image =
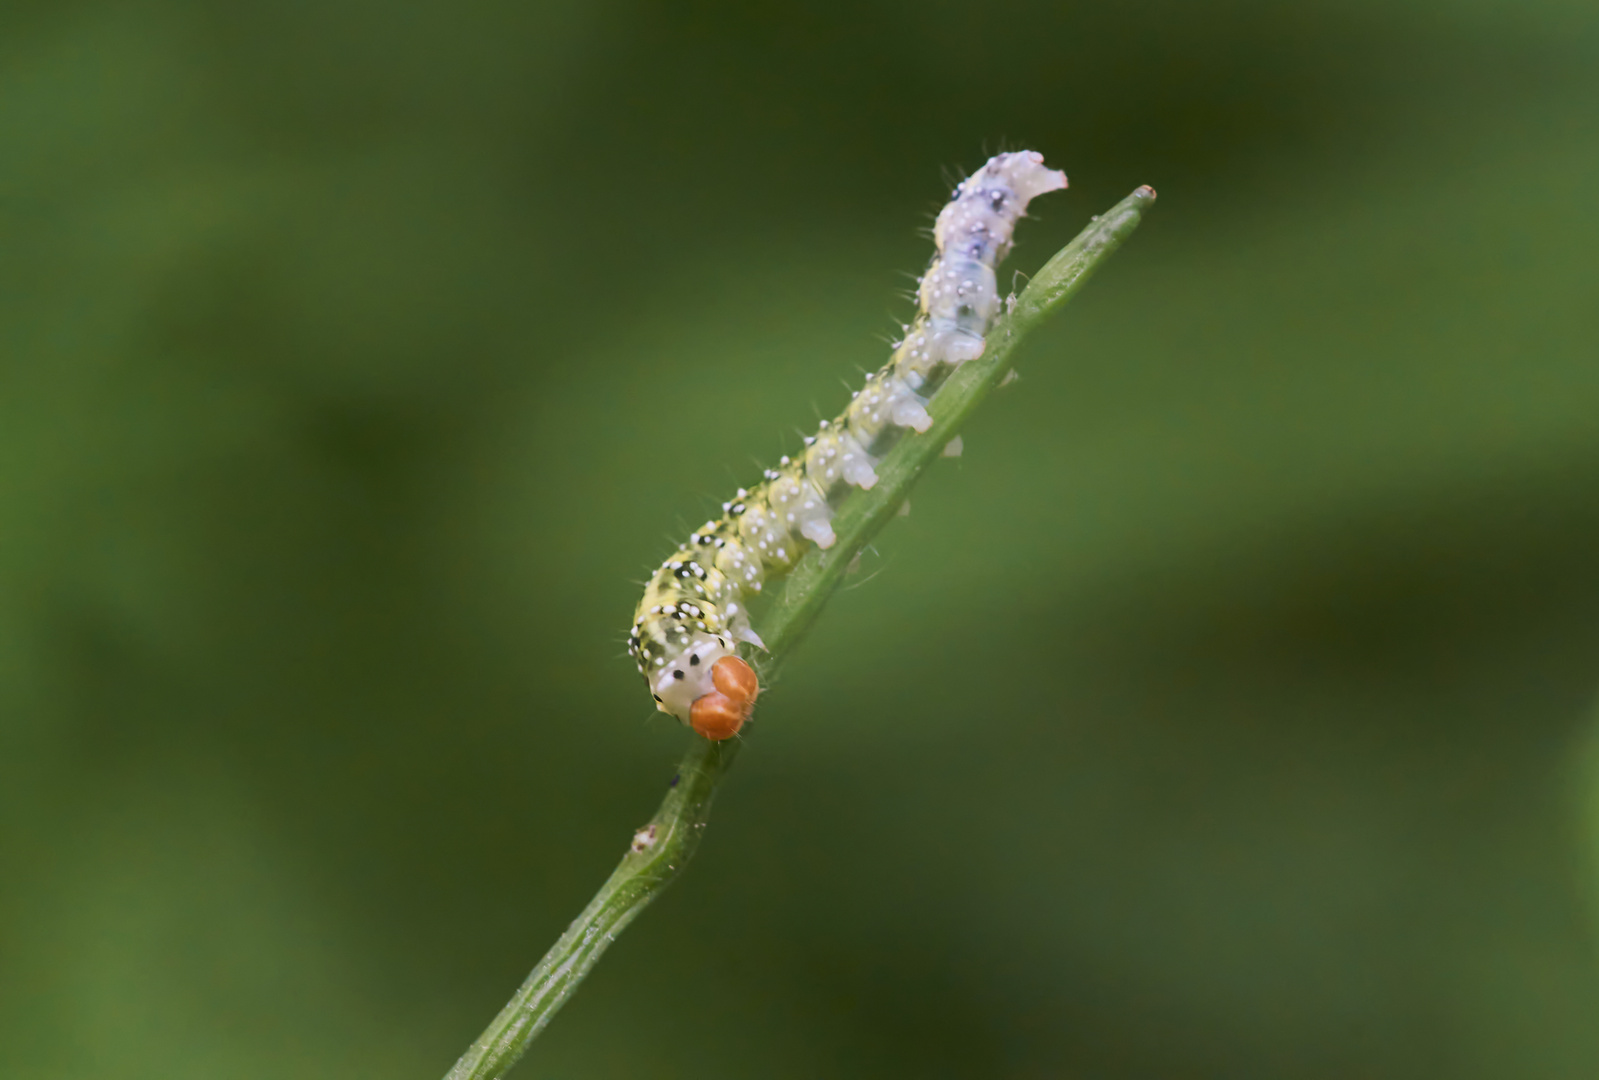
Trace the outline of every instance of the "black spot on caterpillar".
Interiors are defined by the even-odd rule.
[[[723,516],[700,527],[653,575],[640,602],[629,637],[629,649],[659,708],[713,740],[732,737],[749,717],[760,688],[753,670],[735,653],[740,642],[763,647],[750,626],[747,604],[768,579],[788,573],[812,543],[824,549],[834,544],[833,505],[853,487],[871,488],[877,481],[874,465],[905,429],[922,432],[931,427],[926,401],[950,369],[983,354],[986,334],[1000,307],[994,269],[1010,251],[1014,227],[1033,197],[1067,187],[1065,174],[1045,167],[1040,153],[1024,151],[997,155],[958,186],[933,227],[936,252],[918,287],[918,312],[887,365],[868,376],[844,413],[804,440],[804,452],[765,471],[763,481],[723,504]]]

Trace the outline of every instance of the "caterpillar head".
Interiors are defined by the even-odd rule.
[[[734,641],[729,637],[700,633],[683,642],[670,662],[657,668],[651,680],[651,688],[659,710],[671,714],[703,736],[714,741],[732,737],[749,717],[759,688],[756,674],[734,651]]]

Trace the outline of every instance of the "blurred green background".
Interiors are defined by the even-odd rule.
[[[1157,211],[1075,305],[1024,350],[1020,385],[995,397],[868,559],[772,692],[692,871],[624,937],[517,1073],[531,1077],[1593,1077],[1599,1074],[1599,982],[1583,765],[1599,655],[1599,9],[1570,0],[754,5],[621,0],[9,3],[0,14],[0,1074],[8,1078],[439,1077],[606,875],[691,736],[654,713],[622,649],[639,578],[730,489],[787,449],[884,355],[947,180],[1001,146],[1040,148],[1074,183],[1038,205],[1012,265],[1025,272],[1137,183],[1160,189]]]

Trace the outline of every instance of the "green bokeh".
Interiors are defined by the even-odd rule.
[[[1579,773],[1599,665],[1599,16],[1577,2],[856,4],[831,8],[610,2],[240,3],[11,4],[0,20],[0,1066],[5,1078],[438,1077],[607,874],[690,736],[652,713],[621,642],[645,568],[882,360],[944,181],[998,146],[1036,146],[1074,178],[1025,228],[1014,267],[1033,269],[1095,212],[1146,181],[1162,200],[1140,233],[1020,361],[1023,382],[992,399],[965,438],[966,455],[931,477],[771,692],[692,873],[626,935],[521,1067],[531,1077],[1575,1077],[1599,1076],[1599,981]]]

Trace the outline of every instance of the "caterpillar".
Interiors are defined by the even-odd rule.
[[[627,646],[658,707],[709,740],[733,737],[750,717],[760,688],[755,671],[736,653],[739,643],[765,648],[750,624],[748,604],[768,580],[791,571],[811,544],[826,550],[837,540],[830,523],[834,506],[853,486],[869,490],[878,480],[873,466],[905,430],[924,432],[933,424],[926,403],[950,369],[983,354],[986,334],[1000,307],[994,269],[1010,252],[1014,227],[1034,197],[1067,187],[1066,174],[1046,168],[1039,152],[1023,151],[996,155],[958,185],[933,226],[935,255],[918,283],[916,315],[885,367],[869,375],[842,415],[822,423],[797,456],[784,456],[753,489],[740,488],[722,507],[723,516],[700,527],[653,574],[638,605]]]

